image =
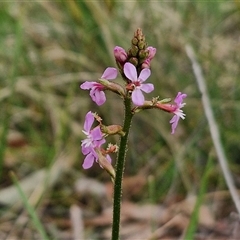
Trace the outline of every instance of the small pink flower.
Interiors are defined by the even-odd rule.
[[[104,91],[105,87],[101,84],[96,82],[84,82],[84,83],[80,85],[80,88],[84,90],[90,90],[90,96],[95,103],[100,106],[101,105],[106,102],[106,97]],[[117,77],[117,70],[116,68],[108,67],[104,72],[102,76],[101,75],[101,79],[113,80],[114,79]]]
[[[177,104],[172,106],[176,106],[175,107],[172,112],[175,114],[171,120],[170,121],[171,125],[172,123],[172,129],[171,134],[174,134],[176,128],[178,124],[178,122],[180,118],[185,119],[186,114],[184,114],[182,109],[181,108],[185,106],[186,103],[182,103],[184,98],[188,97],[187,96],[187,94],[183,94],[180,92],[179,91],[174,101]]]
[[[96,127],[92,129],[91,128],[93,124],[94,120],[94,116],[92,112],[90,111],[86,114],[85,118],[84,127],[83,133],[86,135],[86,139],[82,140],[82,144],[81,145],[82,149],[82,153],[86,156],[82,165],[84,169],[88,169],[88,168],[92,167],[93,163],[98,160],[98,156],[95,150],[96,148],[100,148],[101,145],[105,143],[105,140],[99,126]]]
[[[149,93],[153,91],[154,89],[154,85],[150,83],[146,84],[142,83],[149,77],[151,73],[150,69],[148,69],[146,68],[141,71],[139,77],[137,76],[137,72],[136,67],[132,64],[128,62],[124,64],[124,73],[127,78],[131,81],[134,87],[133,91],[132,92],[132,100],[135,105],[140,106],[144,104],[145,99],[143,94],[142,91]]]

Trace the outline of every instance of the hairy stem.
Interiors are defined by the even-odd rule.
[[[122,182],[125,163],[125,159],[127,150],[128,137],[132,119],[133,115],[131,111],[131,99],[127,98],[124,101],[125,108],[123,130],[125,133],[125,135],[121,137],[117,161],[116,166],[116,175],[114,185],[114,190],[113,211],[113,215],[112,236],[112,240],[118,240],[119,238],[120,220],[121,208],[122,186]]]

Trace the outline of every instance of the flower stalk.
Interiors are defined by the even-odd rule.
[[[114,194],[113,211],[113,215],[112,236],[112,240],[118,240],[119,238],[120,222],[121,204],[122,188],[122,183],[124,170],[126,154],[127,152],[127,148],[128,138],[132,120],[133,114],[131,110],[131,99],[129,98],[125,98],[124,103],[125,108],[124,115],[124,119],[123,130],[125,134],[124,136],[121,136],[117,160],[115,170],[116,172],[114,186]]]
[[[112,240],[118,240],[120,231],[122,186],[125,165],[126,155],[128,148],[128,140],[133,116],[140,111],[150,109],[159,109],[174,115],[170,121],[173,135],[178,124],[179,119],[185,119],[185,114],[182,109],[186,104],[182,101],[188,96],[180,91],[175,98],[174,103],[170,104],[171,98],[165,98],[160,101],[158,96],[154,98],[150,101],[145,99],[145,94],[152,92],[155,86],[151,83],[144,83],[151,76],[151,62],[156,53],[156,47],[148,46],[141,29],[137,29],[132,40],[130,49],[126,52],[122,47],[116,46],[114,49],[114,55],[118,69],[111,67],[106,68],[102,75],[97,81],[85,82],[80,85],[81,89],[86,90],[90,90],[90,96],[95,103],[99,106],[103,105],[107,99],[105,93],[107,90],[119,95],[124,104],[124,119],[123,126],[114,124],[108,125],[104,125],[100,116],[90,111],[86,115],[83,129],[83,133],[86,135],[86,139],[82,140],[82,152],[85,157],[83,163],[83,169],[91,168],[94,162],[98,163],[100,167],[108,172],[114,184],[113,209]],[[107,149],[103,146],[106,142],[106,138],[110,135],[120,135],[120,140],[119,145],[109,143]],[[111,154],[118,152],[115,169],[111,163]],[[122,78],[124,85],[112,81],[117,77],[118,71]],[[93,126],[95,120],[98,125]]]

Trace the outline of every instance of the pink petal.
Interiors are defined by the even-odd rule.
[[[99,126],[95,127],[93,130],[92,128],[91,135],[93,140],[96,141],[103,139],[102,138],[102,133]]]
[[[118,73],[118,72],[116,68],[108,67],[104,72],[102,76],[100,77],[103,79],[111,80],[116,78]]]
[[[140,89],[136,88],[132,93],[132,100],[135,105],[139,106],[143,105],[145,99]]]
[[[182,103],[183,99],[187,97],[187,94],[183,94],[180,92],[179,91],[175,99],[174,98],[174,102],[178,105],[180,105]]]
[[[92,167],[93,164],[95,159],[94,155],[91,153],[89,153],[85,158],[83,163],[82,166],[84,169],[90,169],[88,168]]]
[[[90,153],[92,149],[92,147],[90,146],[87,147],[85,146],[86,144],[83,139],[81,146],[82,148],[81,149],[83,154],[86,155]]]
[[[147,93],[149,93],[153,91],[154,89],[154,85],[150,83],[148,84],[141,84],[141,90]]]
[[[124,73],[127,78],[132,81],[136,81],[137,79],[137,74],[136,67],[132,64],[128,62],[124,64]]]
[[[170,122],[172,125],[172,130],[171,134],[174,134],[175,132],[175,130],[178,124],[179,118],[179,116],[175,115],[174,115],[172,119],[171,118]]]
[[[91,111],[90,111],[86,114],[85,119],[84,126],[84,130],[89,133],[91,128],[94,121],[94,117]]]
[[[97,90],[99,89],[93,89],[93,91],[90,91],[90,95],[93,101],[99,106],[105,103],[106,99],[105,93],[102,91]]]
[[[84,90],[88,90],[92,88],[93,87],[95,86],[93,85],[97,83],[95,82],[89,82],[87,81],[83,83],[80,85],[80,88]]]
[[[144,68],[140,73],[139,78],[138,79],[142,82],[146,81],[146,79],[150,76],[151,72],[151,70],[147,68]]]

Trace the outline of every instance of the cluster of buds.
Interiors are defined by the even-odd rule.
[[[151,46],[148,47],[144,36],[141,29],[137,29],[131,42],[131,46],[129,50],[127,51],[121,47],[117,46],[114,49],[114,54],[115,58],[119,71],[123,78],[124,79],[129,83],[129,81],[127,77],[124,73],[124,64],[128,62],[132,64],[133,64],[136,69],[138,75],[140,74],[141,70],[146,68],[150,68],[150,63],[151,61],[154,57],[156,53],[156,48],[155,48]]]
[[[184,119],[185,115],[182,110],[182,107],[186,104],[182,102],[187,95],[183,93],[179,92],[174,100],[174,104],[170,103],[171,99],[164,99],[159,102],[158,97],[150,101],[145,100],[145,97],[143,93],[151,93],[154,89],[154,85],[151,83],[144,83],[151,76],[150,64],[156,53],[156,48],[147,45],[146,41],[141,29],[137,29],[132,40],[130,49],[126,51],[121,47],[117,46],[114,49],[114,55],[118,69],[111,67],[106,68],[106,69],[98,81],[85,82],[80,85],[80,88],[84,90],[90,90],[90,96],[95,103],[100,106],[105,103],[106,99],[105,91],[108,90],[120,95],[123,99],[130,98],[135,106],[132,109],[132,113],[138,113],[140,110],[156,108],[174,114],[170,122],[172,129],[171,133],[174,134],[180,118]],[[106,142],[105,138],[109,135],[118,134],[124,137],[124,133],[121,126],[117,125],[103,126],[102,119],[88,111],[85,120],[83,133],[88,137],[82,141],[82,153],[86,156],[83,164],[83,168],[90,168],[95,160],[97,162],[110,173],[113,178],[114,174],[112,168],[110,167],[111,163],[110,153],[116,152],[117,148],[116,145],[111,145],[106,150],[102,149],[102,145]],[[125,83],[123,86],[113,81],[117,76],[118,72],[120,73]],[[95,117],[99,124],[96,128],[91,129]]]

